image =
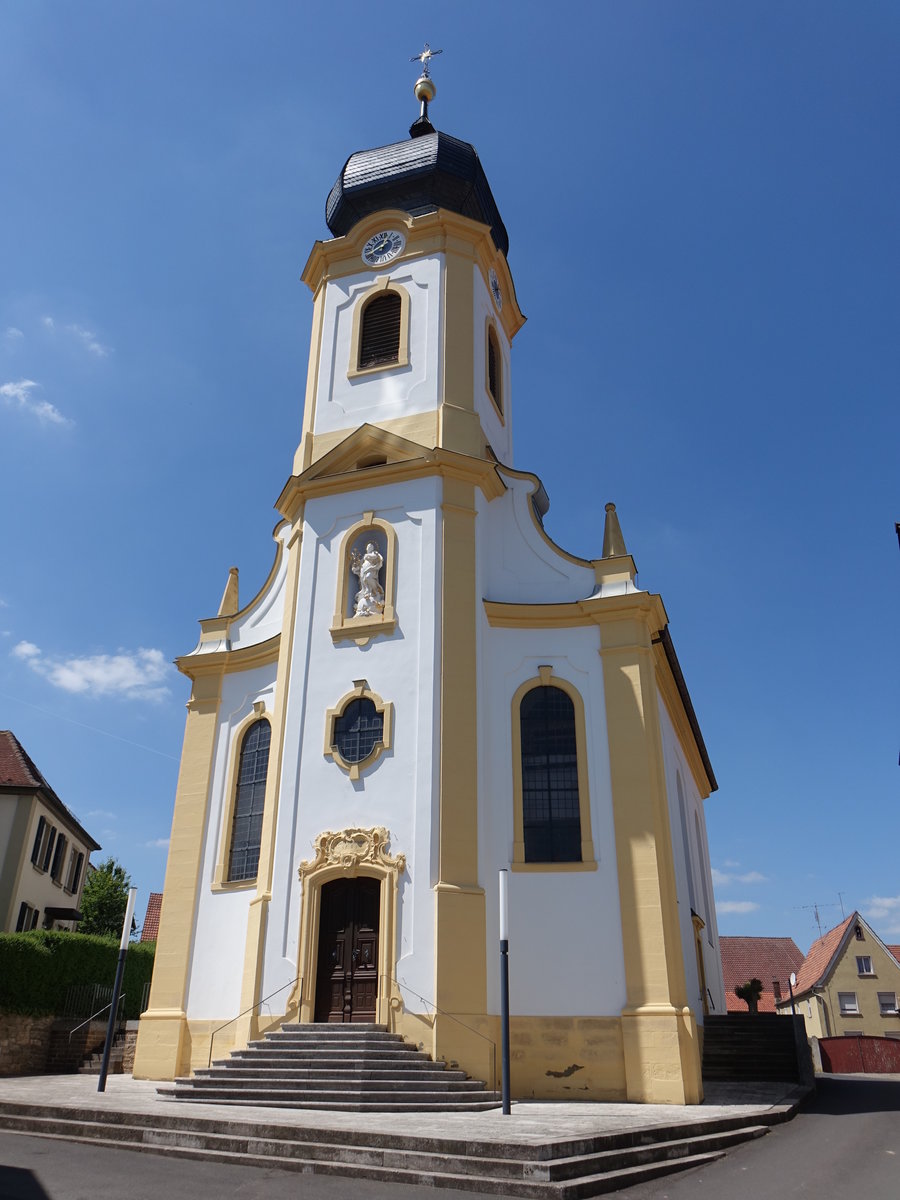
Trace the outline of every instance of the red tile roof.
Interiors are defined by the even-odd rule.
[[[788,996],[788,980],[792,971],[799,972],[803,962],[803,954],[790,937],[731,937],[723,936],[719,938],[726,998],[727,1012],[748,1013],[748,1006],[734,994],[734,989],[757,977],[764,985],[759,1004],[759,1012],[775,1012],[775,999],[772,983],[778,979],[784,996]]]
[[[798,974],[798,981],[795,990],[795,995],[809,990],[820,982],[827,970],[849,926],[858,920],[858,913],[854,912],[841,923],[814,942]]]
[[[150,893],[147,909],[141,933],[140,941],[156,941],[158,934],[159,923],[163,893]]]
[[[896,960],[897,959],[900,963],[900,944],[888,944],[887,948]]]
[[[8,730],[0,730],[0,791],[40,792],[44,802],[64,820],[68,822],[87,846],[89,852],[102,848],[87,832],[72,812],[66,807],[30,758],[14,734]]]

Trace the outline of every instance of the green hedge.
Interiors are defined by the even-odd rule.
[[[60,931],[34,931],[29,933],[0,934],[0,1008],[10,1012],[33,1015],[57,1015],[62,1013],[68,990],[72,985],[99,984],[111,987],[114,983],[119,950],[118,939]],[[156,946],[155,942],[132,943],[127,952],[123,984],[125,1016],[130,1019],[139,1017],[144,985],[151,977]]]

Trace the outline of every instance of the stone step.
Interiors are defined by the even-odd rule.
[[[85,1111],[60,1112],[49,1118],[39,1106],[0,1104],[0,1128],[44,1136],[210,1161],[228,1162],[397,1183],[414,1183],[538,1200],[575,1200],[601,1194],[720,1158],[730,1146],[767,1132],[764,1126],[741,1127],[734,1121],[711,1122],[708,1130],[685,1137],[671,1137],[678,1127],[603,1135],[580,1142],[563,1142],[541,1145],[477,1142],[337,1130],[313,1130],[204,1119],[179,1121],[176,1117]],[[565,1154],[567,1150],[582,1147],[585,1154]],[[714,1124],[729,1126],[716,1134]]]
[[[438,1083],[444,1080],[467,1079],[466,1073],[460,1070],[446,1068],[436,1064],[423,1063],[412,1068],[404,1064],[362,1068],[353,1064],[323,1068],[287,1067],[274,1067],[268,1064],[262,1068],[250,1061],[199,1068],[193,1078],[245,1078],[262,1074],[271,1079],[350,1079],[365,1080],[390,1079],[410,1082],[431,1079]]]
[[[393,1091],[451,1093],[485,1090],[484,1083],[464,1077],[446,1080],[442,1078],[409,1079],[395,1076],[381,1079],[330,1076],[326,1074],[315,1079],[276,1078],[267,1073],[241,1074],[226,1071],[215,1076],[198,1073],[188,1078],[179,1078],[173,1081],[176,1087],[204,1087],[208,1090],[223,1085],[232,1088],[303,1094],[317,1088],[321,1090],[370,1092]]]

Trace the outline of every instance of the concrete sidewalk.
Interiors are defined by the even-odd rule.
[[[0,1078],[0,1103],[40,1105],[51,1114],[88,1107],[100,1112],[154,1114],[225,1121],[290,1126],[305,1129],[353,1130],[359,1133],[403,1134],[504,1144],[539,1145],[562,1139],[586,1138],[602,1134],[684,1124],[696,1125],[698,1134],[706,1125],[724,1118],[741,1118],[748,1122],[773,1123],[790,1118],[810,1090],[786,1083],[708,1083],[703,1105],[682,1106],[615,1103],[514,1101],[510,1117],[497,1110],[469,1113],[365,1113],[280,1109],[169,1101],[158,1098],[154,1081],[136,1080],[127,1075],[110,1075],[104,1093],[98,1093],[96,1074]]]

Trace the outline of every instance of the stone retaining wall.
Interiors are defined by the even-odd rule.
[[[51,1015],[38,1017],[19,1014],[0,1013],[0,1077],[40,1074],[46,1070],[50,1039],[50,1032],[55,1020]]]

